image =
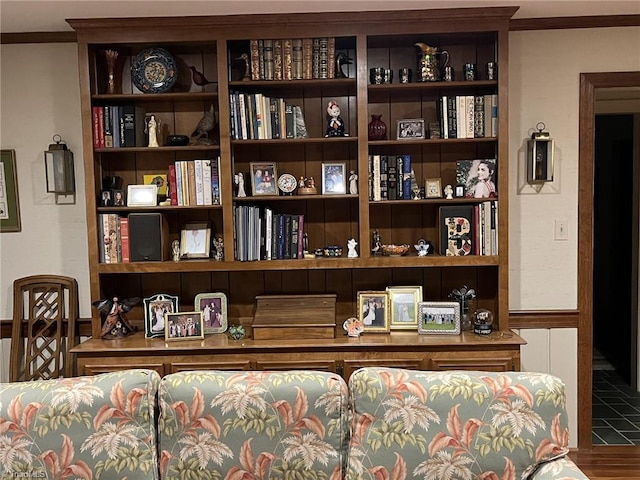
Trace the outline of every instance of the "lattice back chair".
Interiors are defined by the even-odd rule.
[[[76,280],[69,277],[53,275],[35,275],[14,280],[13,322],[10,361],[10,381],[24,381],[74,376],[74,362],[69,350],[79,342],[76,323],[78,316],[78,286]]]

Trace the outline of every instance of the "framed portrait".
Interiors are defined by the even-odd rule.
[[[276,164],[267,162],[258,163],[250,162],[251,176],[251,182],[253,195],[278,195],[277,184],[276,186],[277,176]]]
[[[389,333],[388,297],[387,291],[360,291],[357,296],[358,312],[358,317],[363,325],[363,332],[372,332]]]
[[[129,185],[127,191],[127,206],[157,206],[157,185]]]
[[[198,311],[191,312],[179,312],[168,314],[166,319],[167,327],[165,331],[165,340],[168,341],[180,340],[199,339],[204,339],[204,333],[202,312]]]
[[[112,204],[112,191],[110,190],[103,190],[100,192],[99,205],[100,206],[105,207],[113,205]]]
[[[208,258],[210,253],[210,244],[211,230],[208,222],[192,222],[184,225],[184,226],[181,232],[180,251],[180,258]]]
[[[442,198],[441,178],[427,178],[425,181],[425,198]]]
[[[168,193],[168,185],[167,174],[156,173],[158,174],[147,174],[143,175],[143,181],[144,185],[157,185],[157,193],[159,196],[166,197]]]
[[[112,190],[111,193],[111,201],[113,206],[125,206],[125,198],[124,191],[122,190]]]
[[[223,293],[202,293],[195,296],[194,310],[202,312],[204,334],[209,334],[226,332],[228,323],[227,318],[227,296]]]
[[[166,315],[177,312],[178,310],[179,300],[177,296],[166,294],[157,294],[143,299],[145,326],[145,338],[160,337],[165,335],[166,319]]]
[[[322,195],[339,194],[346,194],[346,163],[322,163]]]
[[[418,326],[418,303],[422,302],[422,296],[423,292],[421,286],[402,286],[398,287],[388,287],[387,290],[389,297],[390,330],[416,330]]]
[[[21,224],[18,192],[17,171],[15,157],[15,150],[0,150],[0,232],[21,232]]]
[[[424,119],[420,118],[418,119],[404,119],[398,120],[397,125],[397,140],[406,139],[425,139],[425,124]]]
[[[456,163],[456,179],[457,185],[464,186],[464,196],[472,198],[492,198],[497,196],[496,177],[497,172],[495,159],[475,159],[473,160],[458,160]]]
[[[423,334],[460,334],[460,304],[457,302],[418,302],[418,333]]]

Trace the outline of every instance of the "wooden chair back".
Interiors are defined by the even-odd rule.
[[[78,288],[76,279],[55,275],[35,275],[14,280],[13,318],[10,363],[10,382],[66,377],[74,376],[74,362],[69,350],[78,343],[77,323],[78,313]]]

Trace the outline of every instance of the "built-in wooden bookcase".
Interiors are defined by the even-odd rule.
[[[167,18],[68,20],[78,33],[91,298],[149,296],[160,292],[179,296],[181,310],[190,310],[197,293],[221,291],[227,293],[229,322],[250,325],[256,296],[267,294],[335,293],[337,318],[336,341],[342,337],[341,322],[356,314],[358,290],[380,290],[393,285],[422,285],[425,300],[445,300],[452,289],[464,285],[477,289],[477,306],[490,309],[496,315],[495,328],[508,331],[508,125],[507,121],[508,23],[516,8],[488,8],[423,11]],[[380,231],[384,243],[405,243],[413,246],[419,238],[429,239],[439,251],[438,211],[441,205],[475,205],[475,199],[369,200],[369,156],[410,154],[417,181],[424,187],[424,178],[440,178],[443,186],[455,183],[457,159],[497,158],[498,217],[498,255],[450,257],[437,254],[419,258],[413,249],[404,257],[378,257],[370,252],[372,230]],[[168,223],[168,242],[178,239],[185,222],[206,221],[225,239],[224,261],[210,259],[106,264],[99,261],[99,214],[115,212],[123,216],[135,212],[161,212]],[[101,207],[97,201],[104,176],[121,176],[125,185],[141,183],[145,174],[166,173],[173,161],[220,157],[221,206]],[[239,205],[253,205],[304,216],[310,251],[330,244],[344,247],[343,257],[243,262],[234,260],[234,208]],[[286,38],[335,38],[335,51],[345,53],[353,63],[343,66],[348,78],[284,80],[243,80],[244,62],[238,58],[251,50],[251,40]],[[162,137],[172,134],[191,134],[200,118],[214,105],[218,122],[214,132],[217,143],[210,146],[94,148],[91,107],[129,104],[139,106],[162,122]],[[423,117],[426,127],[439,120],[438,101],[444,95],[492,95],[498,95],[497,137],[459,139],[396,139],[397,120]],[[236,92],[282,98],[301,107],[308,135],[304,138],[240,139],[233,134],[233,96]],[[289,173],[296,177],[315,177],[318,195],[237,197],[233,175],[243,171],[249,195],[251,162],[275,162],[278,174]],[[144,94],[135,89],[128,74],[132,58],[149,46],[167,49],[178,62],[178,81],[168,93]],[[456,77],[454,82],[417,82],[417,41],[448,51]],[[358,173],[358,195],[321,195],[322,163],[341,163]],[[328,101],[338,102],[348,137],[325,138]],[[118,50],[116,93],[107,94],[104,50]],[[389,338],[417,351],[430,348],[429,338],[415,334],[392,332]],[[387,127],[387,139],[368,141],[368,124],[373,114],[381,115]],[[369,85],[369,68],[383,67],[394,71],[392,84]],[[170,355],[163,341],[145,340],[140,356],[157,347],[159,355]],[[480,77],[475,81],[463,81],[462,72],[464,63],[476,63]],[[203,87],[193,84],[189,65],[203,73],[212,83]],[[499,65],[499,78],[487,81],[483,70],[488,61]],[[347,239],[357,239],[359,259],[346,258]],[[413,70],[413,82],[399,84],[398,70],[407,67]],[[143,331],[143,308],[137,306],[128,316]],[[101,320],[95,311],[93,326],[94,339],[99,338]],[[433,344],[446,351],[446,339],[440,338]],[[462,343],[476,346],[476,341],[463,335]],[[126,348],[135,357],[136,341]],[[517,368],[520,360],[503,364]],[[450,341],[460,349],[460,337]]]

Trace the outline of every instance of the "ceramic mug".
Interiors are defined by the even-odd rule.
[[[385,68],[381,67],[375,67],[370,69],[370,83],[374,85],[379,85],[384,83]]]

